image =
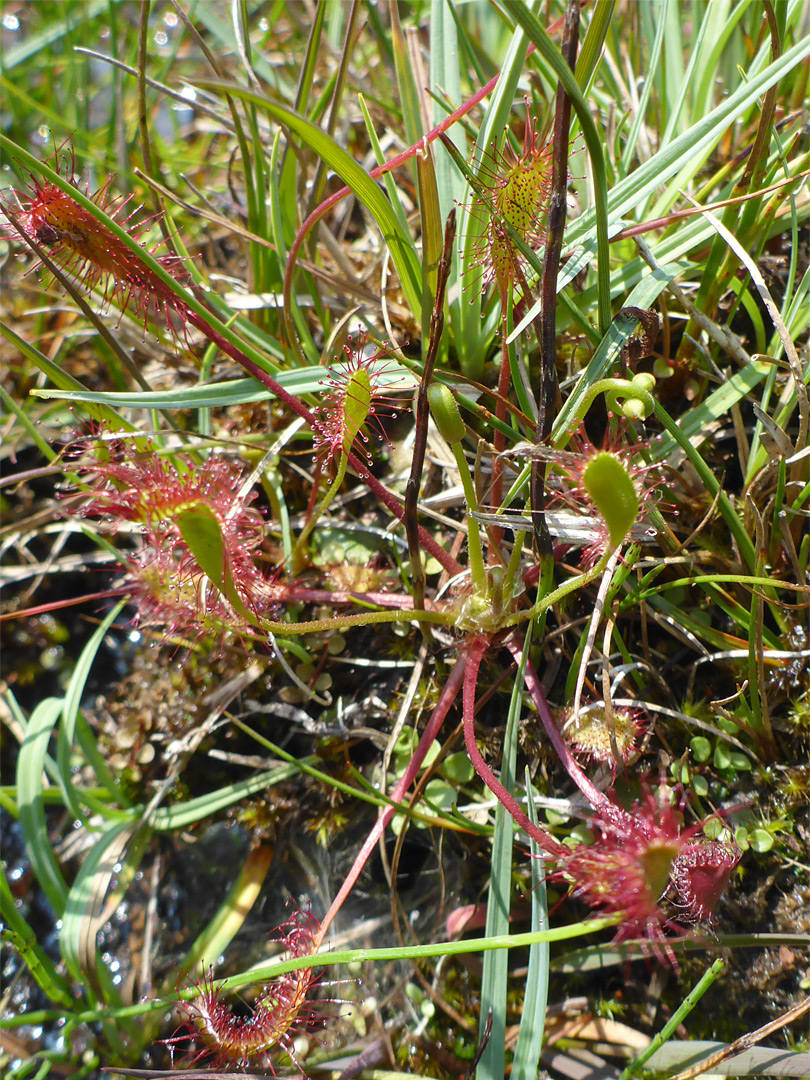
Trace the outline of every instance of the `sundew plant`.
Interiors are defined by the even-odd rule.
[[[810,16],[799,0],[413,0],[288,0],[43,0],[4,4],[0,200],[3,461],[2,498],[2,993],[0,1066],[9,1078],[205,1075],[518,1078],[585,1076],[807,1075],[810,974],[810,575],[809,143]]]

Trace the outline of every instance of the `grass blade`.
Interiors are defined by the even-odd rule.
[[[547,1006],[550,966],[550,948],[547,942],[538,941],[530,947],[528,969],[519,1034],[511,1074],[512,1080],[536,1080],[543,1041],[546,1010]],[[544,865],[541,852],[533,838],[531,842],[531,876],[532,880],[531,933],[548,930],[548,908]],[[537,813],[531,797],[532,785],[528,768],[525,777],[526,790],[529,794],[528,813],[533,823],[537,824]]]
[[[45,895],[53,908],[57,918],[62,917],[68,893],[67,886],[49,840],[49,830],[44,811],[43,784],[45,762],[50,738],[62,712],[63,699],[47,698],[40,702],[30,717],[19,753],[16,778],[21,829],[33,870]]]
[[[481,1057],[476,1073],[476,1080],[500,1080],[505,1074],[506,1007],[508,970],[508,954],[499,952],[485,955],[484,959],[481,990],[481,1020],[480,1035],[483,1036],[488,1009],[492,1009],[492,1023],[490,1039]],[[512,879],[512,856],[514,820],[500,803],[496,809],[490,880],[487,905],[486,935],[491,938],[508,932]],[[508,792],[514,792],[519,722],[522,706],[523,677],[530,644],[531,628],[530,623],[523,648],[521,664],[516,673],[511,696],[503,747],[501,781]]]

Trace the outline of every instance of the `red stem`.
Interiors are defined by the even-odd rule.
[[[525,681],[547,734],[557,754],[570,777],[595,810],[614,810],[614,805],[605,794],[598,790],[575,761],[552,716],[538,674],[528,658],[525,667]],[[522,660],[521,647],[513,641],[507,645],[515,660],[520,664]]]
[[[34,617],[45,613],[92,601],[115,597],[125,596],[127,592],[126,585],[115,588],[82,595],[59,601],[55,601],[27,608],[23,610],[13,610],[0,615],[0,623]]]
[[[407,769],[390,794],[391,801],[396,804],[401,802],[416,776],[462,686],[468,655],[462,652],[450,674]],[[324,918],[315,940],[315,952],[321,944],[329,927],[334,920],[352,889],[376,845],[398,808],[394,805],[386,808],[378,819],[355,859],[350,871]]]
[[[562,858],[568,854],[568,849],[550,836],[547,832],[531,821],[529,816],[495,776],[481,755],[475,739],[474,722],[478,673],[483,656],[490,643],[489,638],[481,636],[469,647],[463,687],[463,727],[466,747],[471,761],[477,773],[519,826],[541,849],[557,858]]]

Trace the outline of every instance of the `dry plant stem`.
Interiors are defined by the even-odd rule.
[[[484,654],[491,644],[488,636],[477,637],[468,647],[463,687],[463,726],[465,743],[470,760],[478,775],[523,831],[545,852],[558,858],[567,854],[568,850],[531,821],[528,815],[513,796],[505,789],[484,760],[477,746],[474,727],[476,694],[479,668]]]
[[[419,542],[417,502],[427,443],[429,412],[427,395],[440,345],[444,324],[444,299],[452,262],[452,250],[456,227],[456,212],[454,208],[449,212],[445,228],[443,251],[437,269],[436,291],[430,322],[430,339],[417,397],[412,468],[407,482],[404,504],[404,521],[411,567],[415,609],[424,609],[425,593],[425,577]]]
[[[673,295],[689,314],[691,320],[720,346],[728,355],[742,366],[747,366],[752,362],[751,358],[743,348],[736,337],[712,320],[696,307],[689,298],[674,282],[670,281],[666,289]],[[661,271],[650,248],[638,235],[635,242],[641,256],[653,270]]]
[[[553,747],[570,777],[594,809],[607,808],[612,806],[609,799],[597,789],[575,761],[552,716],[538,675],[531,662],[528,658],[525,667],[525,681],[546,732]],[[518,664],[522,661],[521,647],[515,642],[510,642],[507,646]]]
[[[713,1067],[745,1051],[776,1031],[799,1019],[810,1011],[810,996],[799,1004],[755,1031],[741,1037],[695,1065],[677,1074],[671,1080],[689,1080],[712,1071]]]
[[[810,170],[806,170],[762,188],[742,196],[707,204],[699,209],[687,209],[673,212],[665,216],[625,228],[609,237],[611,244],[649,232],[663,229],[680,220],[686,220],[706,211],[712,211],[729,206],[738,205],[766,195],[798,182],[810,174]]]
[[[399,803],[408,791],[462,686],[467,662],[467,653],[462,653],[454,665],[407,769],[390,794],[392,803]],[[367,861],[397,810],[395,805],[384,810],[360,850],[348,875],[327,912],[315,937],[315,952],[320,947],[328,930],[354,886]]]
[[[541,284],[542,311],[541,362],[541,376],[535,444],[539,445],[546,441],[551,430],[554,407],[557,395],[556,350],[556,322],[557,282],[565,227],[571,104],[562,84],[558,83],[552,141],[552,179],[547,236]],[[535,541],[540,557],[551,556],[552,542],[544,517],[546,461],[538,458],[532,462],[530,492]],[[573,71],[576,63],[579,23],[579,0],[570,0],[566,12],[561,50],[563,58]]]

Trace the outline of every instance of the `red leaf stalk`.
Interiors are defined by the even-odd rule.
[[[462,652],[449,676],[407,769],[392,791],[389,797],[394,805],[401,802],[419,771],[463,683],[468,654]],[[354,886],[367,861],[397,810],[397,806],[393,805],[386,808],[378,819],[357,855],[350,871],[325,916],[315,939],[316,948],[321,944],[328,930]]]
[[[469,646],[463,688],[463,726],[466,748],[472,764],[479,776],[520,827],[542,850],[558,859],[568,856],[568,849],[531,821],[528,815],[513,796],[503,786],[483,759],[476,742],[474,728],[475,702],[479,669],[483,656],[490,644],[489,637],[480,637]]]
[[[592,806],[598,810],[614,806],[605,794],[599,791],[576,762],[569,747],[562,736],[548,706],[539,676],[528,658],[525,667],[525,681],[548,737],[568,774],[573,781]],[[507,646],[518,664],[522,659],[521,647],[515,642],[511,642]]]

